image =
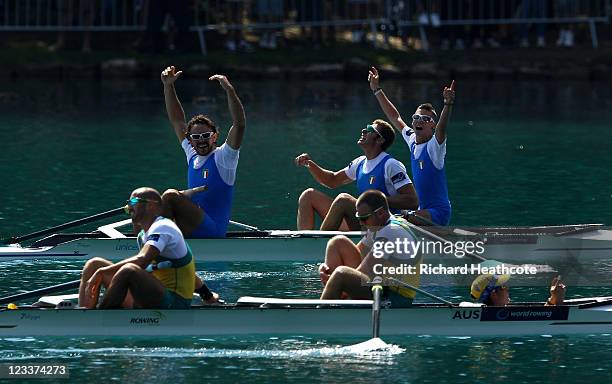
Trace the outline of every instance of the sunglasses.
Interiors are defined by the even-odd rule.
[[[127,200],[126,201],[126,205],[124,206],[124,210],[126,214],[129,214],[129,207],[132,207],[136,205],[141,202],[152,202],[152,200],[145,199],[140,197],[133,197]]]
[[[214,131],[209,131],[209,132],[190,134],[189,137],[193,140],[206,140],[210,138],[214,135],[215,132]]]
[[[428,122],[433,122],[434,120],[433,116],[415,114],[415,115],[412,116],[413,121],[422,121],[427,123]]]
[[[366,132],[370,133],[374,132],[375,133],[379,136],[382,137],[382,136],[378,130],[376,129],[374,125],[370,124],[368,124],[365,129]]]
[[[382,206],[378,208],[369,213],[364,215],[360,215],[357,213],[355,214],[355,218],[360,222],[364,222],[375,213],[383,208],[383,206]]]
[[[147,199],[139,197],[133,197],[128,200],[126,200],[126,205],[130,206],[134,206],[141,202],[147,202],[152,201]]]

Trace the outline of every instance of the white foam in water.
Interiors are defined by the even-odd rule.
[[[339,350],[343,350],[350,354],[360,354],[383,353],[396,354],[401,353],[406,350],[392,344],[388,344],[380,338],[373,338],[358,344],[339,348]]]
[[[405,349],[393,344],[388,344],[379,338],[374,338],[358,344],[346,346],[323,347],[302,349],[259,349],[247,350],[241,349],[193,348],[175,348],[169,347],[155,348],[115,348],[111,347],[95,348],[74,348],[66,349],[46,348],[38,351],[37,358],[53,357],[58,358],[75,358],[80,356],[89,355],[111,356],[115,357],[122,356],[177,358],[202,357],[211,358],[275,358],[280,359],[329,357],[350,355],[354,356],[385,357],[403,353]],[[31,354],[24,354],[23,358],[31,358]]]

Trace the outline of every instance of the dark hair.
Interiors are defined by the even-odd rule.
[[[433,113],[434,117],[438,117],[436,112],[432,104],[430,103],[425,103],[420,105],[419,105],[417,109],[422,109],[430,112]]]
[[[187,124],[185,135],[185,136],[189,135],[194,125],[206,125],[210,127],[213,131],[213,132],[218,133],[218,130],[213,120],[209,117],[205,115],[199,114],[192,117]]]
[[[384,140],[384,143],[381,145],[383,151],[390,147],[393,143],[395,139],[395,132],[393,128],[389,123],[381,119],[377,119],[372,122],[377,126],[378,131]]]
[[[388,211],[389,209],[387,199],[384,193],[378,190],[371,189],[362,193],[357,200],[356,205],[357,206],[364,204],[368,205],[372,210],[379,209],[377,208],[383,207]]]

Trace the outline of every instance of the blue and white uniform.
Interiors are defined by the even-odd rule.
[[[192,201],[201,208],[205,213],[202,223],[190,236],[195,238],[216,237],[224,237],[230,220],[235,180],[240,151],[232,148],[226,143],[215,149],[205,156],[198,155],[188,140],[184,139],[181,144],[186,156],[188,164],[188,189],[207,185],[207,190],[193,195]]]
[[[448,195],[447,181],[445,171],[446,139],[441,145],[433,135],[426,143],[416,144],[416,135],[412,128],[405,126],[402,131],[402,136],[408,145],[410,150],[412,175],[419,200],[419,209],[428,209],[434,223],[445,226],[449,224],[451,215],[451,205]]]
[[[403,164],[385,152],[381,152],[376,158],[369,160],[365,156],[361,156],[353,160],[344,170],[345,174],[352,180],[356,180],[359,194],[371,189],[375,189],[381,191],[387,196],[393,196],[398,194],[398,189],[404,186],[412,183]],[[400,212],[397,210],[391,210],[395,213]]]

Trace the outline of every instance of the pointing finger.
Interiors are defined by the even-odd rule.
[[[454,91],[455,89],[455,80],[452,80],[450,87],[450,89]]]

